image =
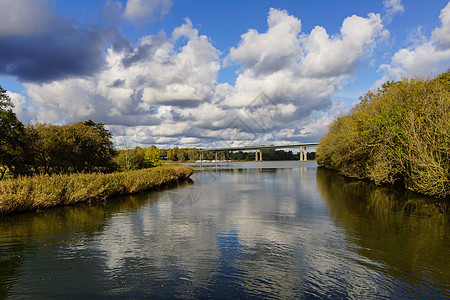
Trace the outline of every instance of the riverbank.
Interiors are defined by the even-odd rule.
[[[156,188],[160,186],[189,178],[194,171],[191,167],[182,165],[166,165],[153,168],[106,174],[97,173],[89,174],[54,175],[38,175],[30,177],[21,177],[14,179],[8,179],[0,181],[0,215],[8,214],[17,212],[41,210],[46,208],[85,202],[104,200],[112,196],[135,193],[146,190]]]
[[[317,151],[318,159],[318,164],[330,169],[335,170],[348,177],[369,180],[378,185],[389,184],[397,184],[415,192],[437,198],[450,198],[450,73],[446,72],[433,79],[422,79],[418,78],[393,82],[388,82],[375,92],[369,92],[361,98],[361,102],[352,109],[349,113],[338,118],[331,123],[328,133],[321,138]]]

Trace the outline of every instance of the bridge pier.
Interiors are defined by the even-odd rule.
[[[300,161],[307,161],[307,154],[306,147],[301,147],[300,150],[299,154],[300,158]]]
[[[262,161],[262,151],[261,149],[257,149],[255,153],[255,161]]]

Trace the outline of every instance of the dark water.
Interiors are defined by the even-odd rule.
[[[318,169],[314,162],[251,162],[202,168],[192,176],[193,182],[186,182],[177,187],[114,199],[104,203],[54,209],[43,212],[0,217],[0,298],[16,299],[51,298],[255,298],[424,298],[450,298],[450,211],[448,202],[438,202],[402,191],[375,187],[371,184],[343,179],[326,170]]]

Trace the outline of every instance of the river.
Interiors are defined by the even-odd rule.
[[[291,162],[247,162],[194,165],[196,170],[191,180],[178,185],[136,195],[119,197],[103,202],[51,209],[35,213],[25,213],[0,217],[0,298],[12,299],[129,298],[199,298],[242,299],[255,298],[364,298],[450,298],[450,206],[448,202],[429,199],[408,192],[343,178],[329,171],[318,167],[314,161]]]

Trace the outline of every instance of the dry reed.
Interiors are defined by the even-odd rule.
[[[30,211],[83,202],[103,200],[109,197],[117,195],[134,193],[158,187],[162,185],[186,179],[193,173],[193,168],[182,165],[168,165],[153,168],[106,174],[95,173],[89,174],[54,175],[38,175],[30,177],[21,177],[13,179],[7,179],[0,181],[0,214],[7,214],[15,212]]]

